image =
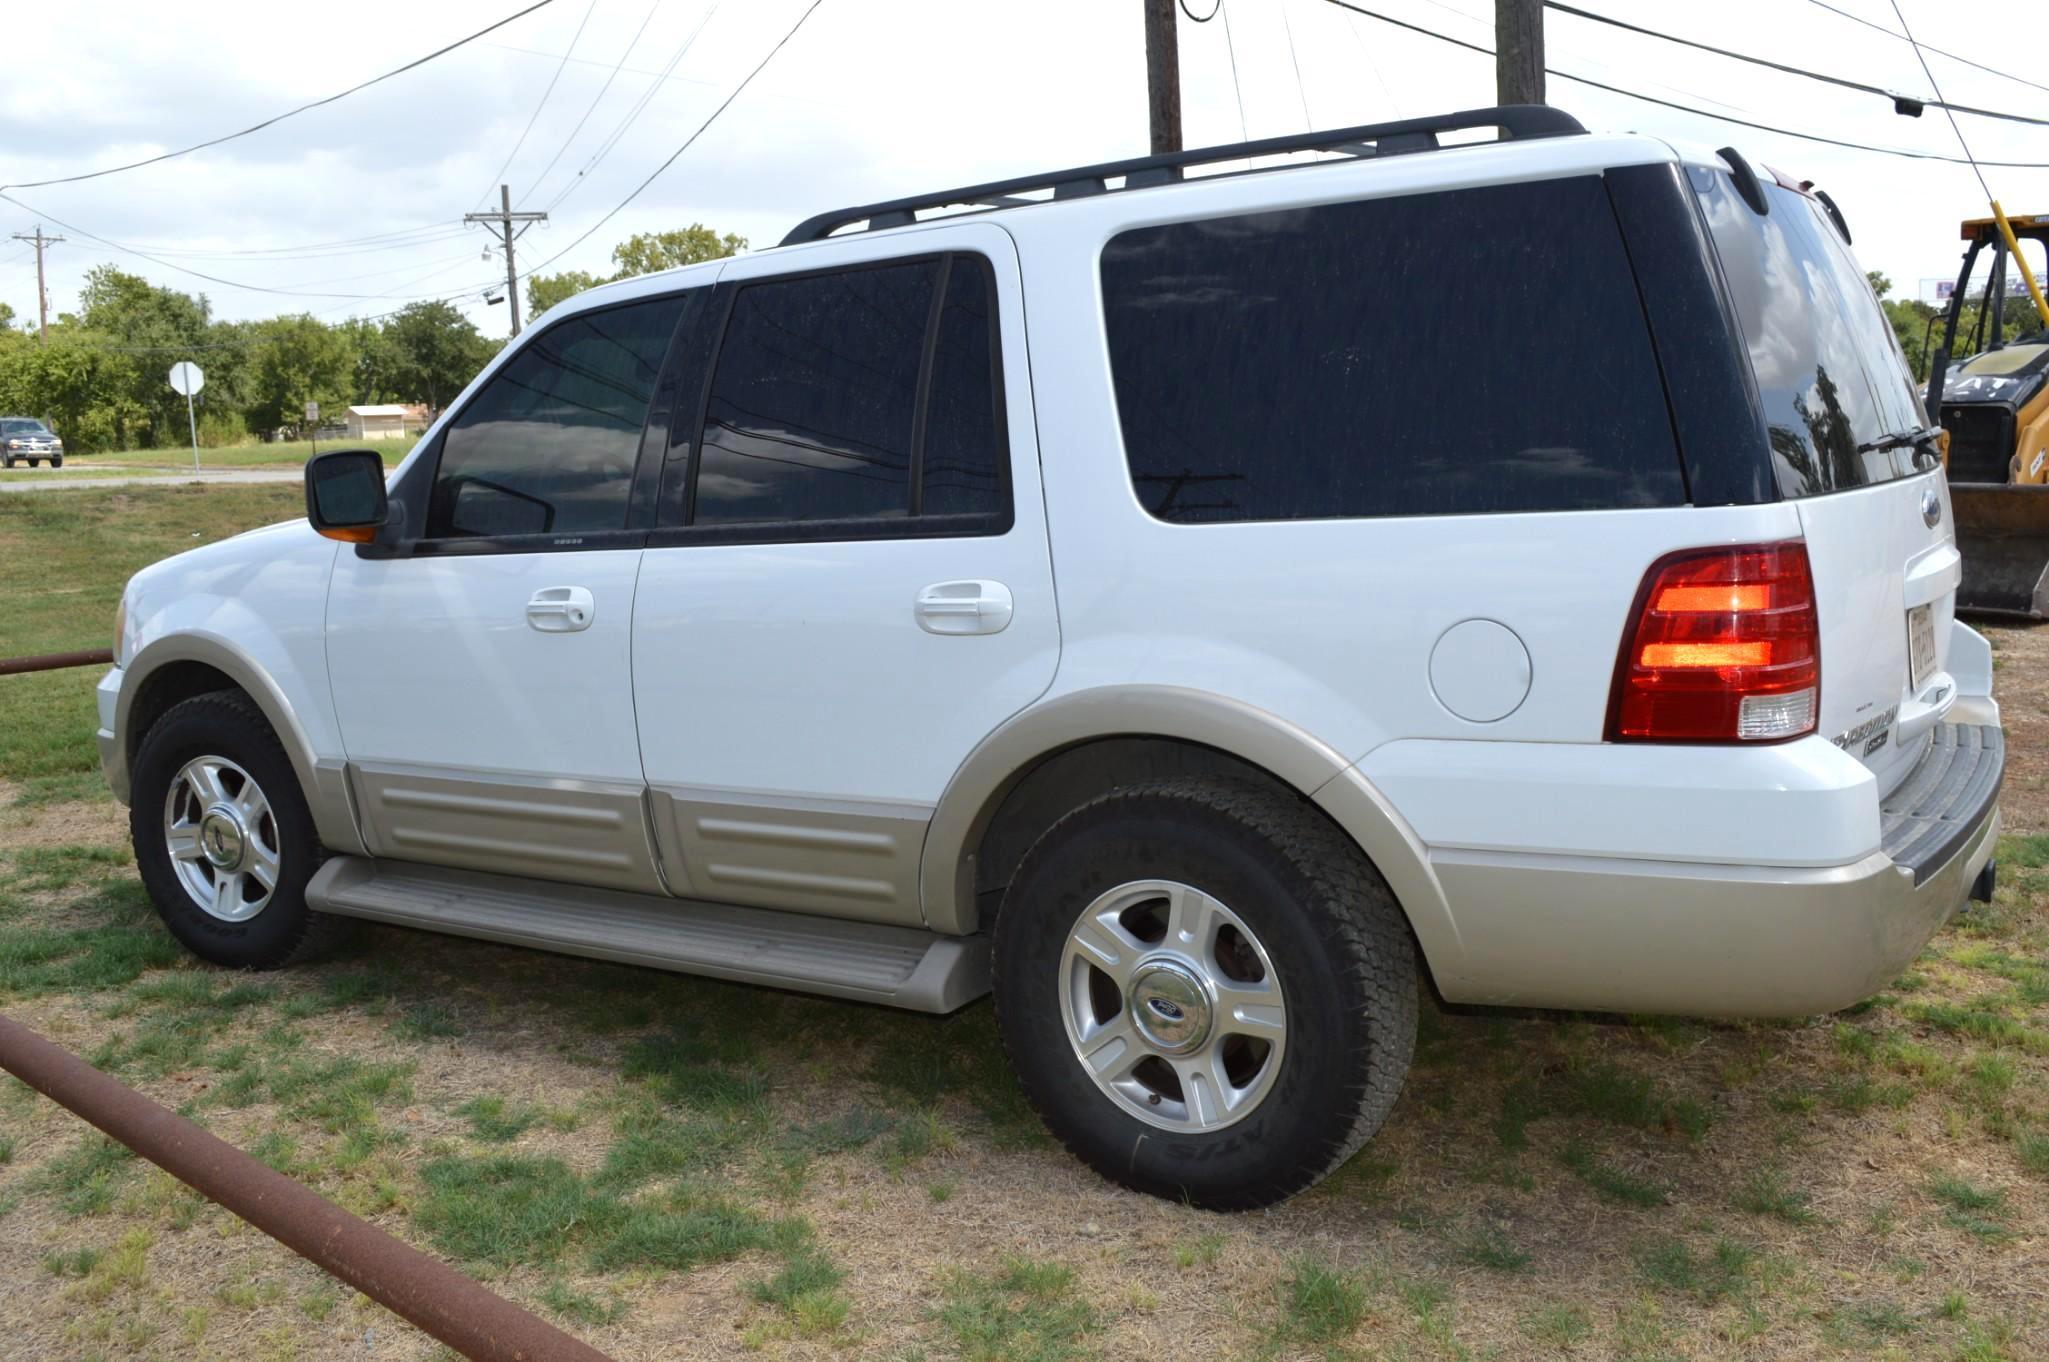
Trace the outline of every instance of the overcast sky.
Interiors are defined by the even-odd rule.
[[[560,0],[429,65],[241,140],[161,165],[75,184],[9,191],[36,211],[0,203],[4,234],[44,226],[70,238],[49,251],[52,312],[74,309],[85,269],[104,262],[210,297],[218,317],[381,315],[420,295],[450,296],[490,334],[503,334],[506,310],[481,301],[504,267],[461,215],[495,196],[502,165],[517,208],[550,208],[552,219],[519,242],[520,264],[607,271],[610,247],[632,233],[703,222],[767,247],[796,221],[823,208],[1147,151],[1141,0],[828,0],[711,130],[635,201],[578,246],[573,243],[678,146],[802,13],[806,0]],[[8,6],[0,101],[0,183],[18,184],[117,164],[231,131],[419,56],[521,8],[521,0],[356,0],[341,10],[254,0],[94,0],[90,4]],[[1187,142],[1197,145],[1491,104],[1492,60],[1313,0],[1230,0],[1221,20],[1179,23]],[[1636,130],[1739,150],[1829,190],[1848,215],[1862,262],[1924,297],[1957,267],[1957,221],[1985,210],[1967,167],[1828,147],[1660,108],[1553,76],[1549,99],[1596,130]],[[1943,117],[1899,118],[1887,102],[1551,13],[1547,21],[1550,66],[1699,108],[1830,137],[1953,155],[1958,143]],[[1909,45],[1804,0],[1724,0],[1710,7],[1637,0],[1582,0],[1584,8],[1910,94],[1931,93]],[[2012,0],[1900,0],[1921,40],[2048,85],[2049,7]],[[1931,55],[1935,78],[1949,100],[2049,118],[2049,92]],[[1493,40],[1486,0],[1361,0],[1370,8],[1486,46]],[[1963,129],[1980,159],[2049,162],[2049,129],[1964,117]],[[0,234],[0,297],[26,319],[35,314],[33,254]],[[1987,169],[1992,188],[2010,211],[2049,211],[2049,170]],[[1895,25],[1889,0],[1830,0],[1876,24]],[[81,232],[160,257],[142,260]]]

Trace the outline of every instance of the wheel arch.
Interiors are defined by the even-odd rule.
[[[981,901],[1002,889],[1030,841],[1072,804],[1126,779],[1169,773],[1210,773],[1271,782],[1311,802],[1337,825],[1380,871],[1407,916],[1431,974],[1456,973],[1463,953],[1444,895],[1418,837],[1387,801],[1339,752],[1274,714],[1211,692],[1165,686],[1132,686],[1072,692],[1017,714],[978,745],[955,773],[933,814],[920,860],[920,891],[927,925],[936,931],[966,934],[982,927]]]
[[[161,636],[138,651],[125,668],[114,721],[121,763],[120,784],[128,784],[144,733],[172,706],[200,694],[232,689],[244,694],[256,706],[281,742],[309,805],[322,843],[332,851],[362,853],[363,846],[347,791],[346,775],[339,763],[321,764],[282,689],[255,660],[226,640],[196,633]]]

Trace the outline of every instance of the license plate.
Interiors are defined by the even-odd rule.
[[[1911,690],[1918,696],[1925,681],[1937,669],[1936,648],[1931,605],[1921,605],[1907,611]]]

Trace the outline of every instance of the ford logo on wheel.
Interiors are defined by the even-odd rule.
[[[1941,518],[1941,500],[1931,487],[1923,491],[1920,504],[1921,514],[1925,524],[1931,528],[1938,524]]]

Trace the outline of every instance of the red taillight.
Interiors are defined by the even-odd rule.
[[[1794,542],[1682,551],[1658,560],[1647,573],[1618,663],[1607,734],[1610,741],[1774,741],[1814,732],[1819,700],[1819,635],[1811,572],[1804,542]]]

